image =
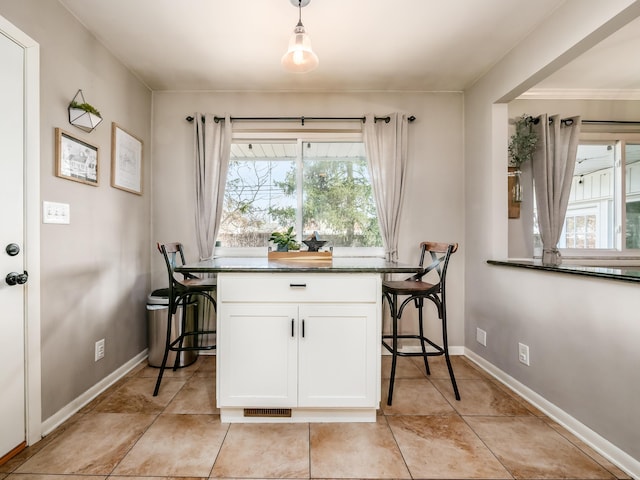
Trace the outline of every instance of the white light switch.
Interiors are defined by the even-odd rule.
[[[62,224],[70,224],[70,204],[59,203],[44,201],[43,204],[43,223]]]

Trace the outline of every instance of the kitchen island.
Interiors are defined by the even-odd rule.
[[[420,267],[387,262],[379,258],[357,257],[334,257],[327,260],[270,260],[264,257],[224,257],[175,268],[181,272],[217,274],[217,350],[216,399],[222,422],[375,422],[380,400],[380,367],[382,316],[381,293],[381,273],[416,273]]]

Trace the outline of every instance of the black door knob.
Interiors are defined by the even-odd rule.
[[[25,270],[23,274],[19,274],[16,272],[12,272],[8,274],[5,278],[5,281],[8,285],[13,286],[20,284],[20,285],[25,284],[28,280],[28,274]]]
[[[17,256],[20,251],[20,246],[14,243],[11,243],[6,246],[6,251],[9,256]]]

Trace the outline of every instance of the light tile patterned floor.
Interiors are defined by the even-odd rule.
[[[462,398],[459,402],[454,399],[447,371],[441,358],[430,361],[431,375],[426,377],[421,359],[399,358],[393,406],[386,405],[390,357],[383,357],[383,400],[376,423],[270,424],[221,424],[215,402],[215,357],[201,356],[193,365],[165,375],[159,397],[151,396],[158,369],[141,365],[45,438],[0,467],[0,480],[98,480],[108,478],[127,480],[160,478],[341,479],[609,479],[629,477],[526,402],[492,379],[463,357],[453,357],[454,369]]]

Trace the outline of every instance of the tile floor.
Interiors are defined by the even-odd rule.
[[[465,357],[454,357],[453,361],[462,399],[455,402],[445,366],[441,358],[432,360],[432,374],[428,379],[420,368],[420,359],[404,358],[399,359],[393,407],[387,407],[385,397],[376,423],[317,424],[221,424],[215,404],[215,357],[201,356],[193,365],[165,375],[158,398],[151,395],[158,370],[142,364],[41,441],[0,467],[0,480],[68,480],[118,478],[132,480],[155,477],[228,478],[270,479],[274,478],[317,479],[599,479],[630,478],[558,425],[477,368]],[[383,398],[388,382],[390,359],[383,356]]]

